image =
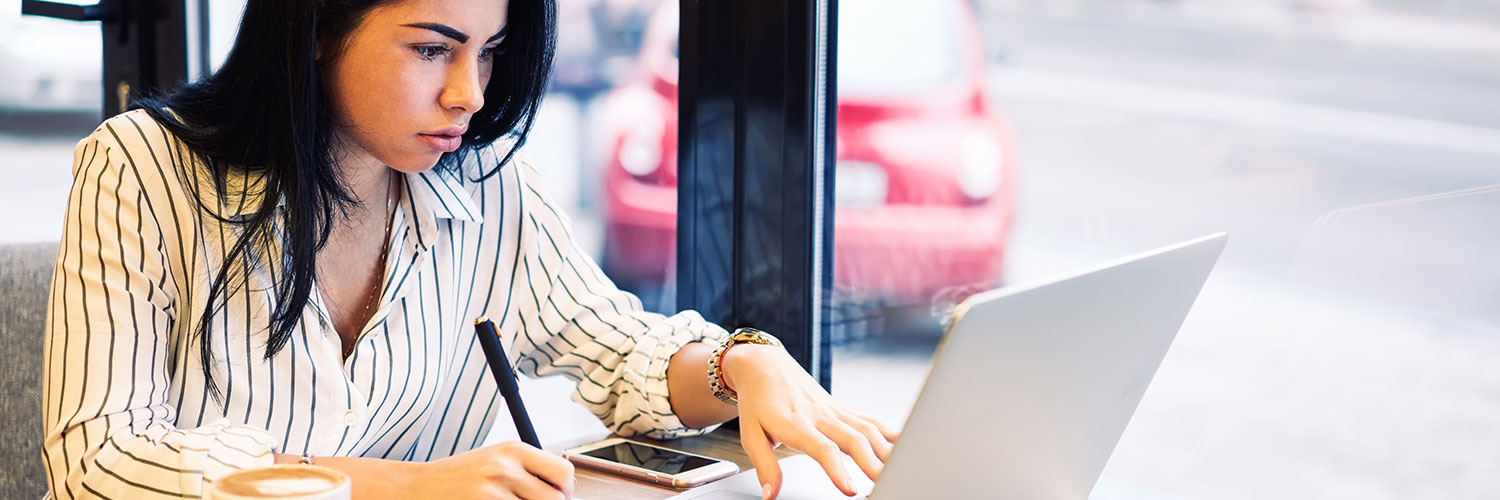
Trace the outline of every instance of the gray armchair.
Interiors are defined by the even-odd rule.
[[[29,499],[44,496],[47,488],[40,457],[42,434],[40,393],[44,323],[52,273],[57,253],[55,244],[0,245],[0,392],[0,454],[0,499]]]

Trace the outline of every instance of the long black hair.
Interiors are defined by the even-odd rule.
[[[213,377],[212,342],[207,338],[214,315],[246,281],[232,278],[232,268],[249,270],[261,264],[256,248],[281,247],[280,265],[267,266],[274,278],[276,299],[269,321],[265,358],[269,360],[286,345],[311,297],[317,252],[327,242],[332,226],[355,202],[336,167],[333,102],[320,75],[322,66],[339,57],[350,35],[371,10],[394,0],[248,0],[234,45],[220,69],[166,97],[142,97],[133,102],[169,130],[206,169],[215,189],[208,194],[189,181],[202,213],[239,229],[208,292],[207,306],[195,325],[207,388],[217,402],[222,398]],[[458,170],[467,156],[507,135],[513,136],[509,149],[492,171],[478,173],[480,181],[498,172],[525,141],[546,88],[555,46],[556,0],[509,0],[507,35],[495,56],[495,65],[484,93],[485,106],[474,114],[458,150],[442,155],[434,169]],[[260,201],[242,217],[227,217],[211,209],[235,194]],[[244,182],[234,194],[227,181],[232,173],[252,174],[256,182]],[[324,48],[324,62],[318,60],[318,47]],[[278,204],[284,204],[281,217],[276,215]]]

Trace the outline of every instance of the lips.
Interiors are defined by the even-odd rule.
[[[425,134],[418,134],[421,139],[434,149],[445,152],[450,152],[456,150],[461,145],[462,139],[462,135],[432,134]]]

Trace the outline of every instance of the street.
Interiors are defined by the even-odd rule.
[[[1257,33],[1233,20],[1201,20],[1168,5],[1121,2],[1139,15],[1121,15],[1106,7],[1063,14],[1025,7],[989,15],[984,28],[1008,43],[993,73],[993,89],[1019,136],[1021,209],[1009,272],[1014,281],[1025,281],[1214,231],[1229,231],[1231,243],[1095,491],[1095,498],[1389,498],[1494,498],[1500,489],[1493,476],[1500,447],[1500,376],[1491,368],[1500,355],[1500,268],[1494,258],[1500,239],[1490,222],[1500,205],[1500,45],[1476,43],[1445,51],[1403,40],[1362,43],[1273,30]],[[1339,28],[1303,19],[1308,30]]]

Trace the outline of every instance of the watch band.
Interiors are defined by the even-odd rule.
[[[299,456],[299,465],[313,465],[313,458],[310,453],[304,453]]]
[[[782,343],[772,335],[760,330],[746,327],[735,330],[728,339],[719,345],[713,352],[708,360],[707,375],[711,389],[715,397],[729,405],[737,405],[737,392],[730,388],[724,378],[722,367],[723,359],[728,350],[735,345],[749,343],[781,347]]]

